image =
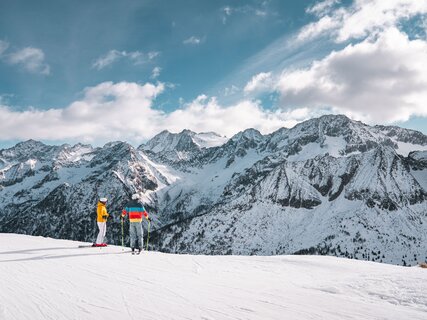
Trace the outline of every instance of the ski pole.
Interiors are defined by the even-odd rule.
[[[148,251],[148,247],[150,232],[150,227],[151,223],[149,219],[148,226],[147,240],[146,247],[146,251]]]
[[[122,215],[121,218],[121,225],[122,241],[122,252],[124,249],[124,220]]]

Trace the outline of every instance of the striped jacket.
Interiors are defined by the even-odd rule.
[[[136,200],[131,200],[122,211],[122,217],[127,216],[125,215],[129,214],[129,221],[132,222],[141,222],[143,215],[147,220],[148,218],[148,214],[145,209],[143,205],[139,204]]]

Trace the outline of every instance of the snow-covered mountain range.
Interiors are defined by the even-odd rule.
[[[0,150],[0,232],[14,232],[86,241],[92,241],[96,232],[94,219],[96,202],[101,195],[109,199],[107,209],[116,217],[109,223],[107,238],[114,243],[121,242],[121,226],[118,216],[124,204],[136,191],[154,219],[150,244],[157,250],[186,253],[261,255],[319,253],[400,264],[413,264],[427,259],[427,137],[420,132],[389,126],[369,126],[340,115],[331,115],[305,121],[290,129],[282,128],[265,136],[254,129],[248,129],[228,139],[213,133],[195,133],[188,130],[175,134],[164,131],[137,148],[123,142],[111,142],[100,148],[80,144],[76,145],[49,146],[33,140],[20,143],[11,149]]]

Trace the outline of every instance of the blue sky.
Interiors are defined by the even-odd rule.
[[[211,1],[197,0],[171,1],[148,0],[28,1],[0,1],[0,147],[31,138],[54,143],[86,142],[100,144],[113,140],[125,140],[138,145],[164,129],[176,132],[186,128],[196,131],[213,131],[229,136],[251,126],[266,134],[283,126],[290,127],[301,121],[327,113],[343,113],[354,119],[373,124],[395,124],[427,133],[427,72],[427,1],[394,0],[390,1],[370,0],[283,1],[275,0],[229,1]]]

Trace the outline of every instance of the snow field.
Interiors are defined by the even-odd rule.
[[[427,270],[418,267],[408,268],[361,261],[319,256],[201,256],[165,254],[157,252],[145,252],[138,256],[132,256],[127,248],[112,246],[104,248],[78,248],[82,243],[78,242],[12,234],[0,234],[0,319],[206,319],[400,319],[427,319],[427,293],[424,285],[427,281]]]

